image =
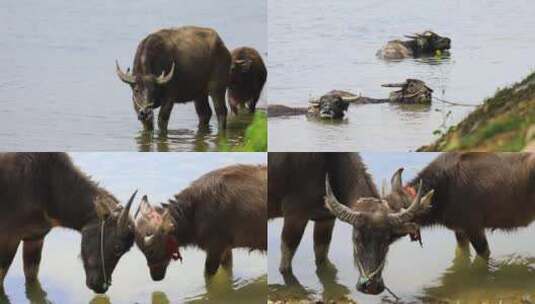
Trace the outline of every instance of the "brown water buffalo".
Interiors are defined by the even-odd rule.
[[[199,127],[207,127],[212,114],[208,100],[208,95],[212,98],[220,129],[225,129],[227,111],[225,101],[225,94],[229,80],[229,72],[231,61],[230,53],[220,37],[214,29],[188,26],[176,28],[160,30],[147,36],[139,45],[135,55],[132,74],[128,70],[124,73],[116,62],[117,74],[120,79],[132,87],[134,109],[146,130],[153,130],[153,109],[160,107],[158,118],[158,126],[161,133],[166,133],[169,119],[174,103],[183,103],[193,100],[199,119]]]
[[[334,216],[324,207],[325,185],[326,175],[329,174],[333,187],[333,191],[345,202],[350,202],[363,197],[379,197],[377,190],[370,177],[365,166],[357,153],[268,153],[268,169],[269,173],[268,186],[268,218],[284,217],[281,246],[281,260],[279,270],[285,277],[292,273],[292,260],[303,235],[308,220],[314,221],[314,249],[317,267],[328,264],[328,252],[335,220]]]
[[[163,280],[167,267],[172,259],[182,259],[178,248],[188,246],[196,246],[206,251],[205,273],[212,276],[220,266],[232,267],[232,249],[240,247],[263,251],[267,250],[267,171],[265,166],[243,165],[233,165],[207,173],[195,181],[188,187],[160,207],[152,207],[145,196],[136,215],[136,243],[146,257],[152,280]]]
[[[97,184],[73,165],[71,159],[64,153],[7,153],[0,155],[0,220],[0,294],[3,289],[3,282],[21,241],[23,245],[23,261],[26,280],[30,282],[37,280],[44,238],[53,227],[63,227],[76,230],[82,233],[81,255],[86,275],[86,285],[97,293],[106,292],[110,285],[112,273],[122,255],[132,247],[134,240],[134,223],[129,212],[135,193],[123,209],[115,197]]]
[[[256,106],[267,78],[267,70],[261,56],[255,49],[248,47],[235,48],[231,53],[232,61],[230,72],[230,79],[228,93],[228,98],[230,107],[233,113],[237,114],[239,105],[247,104],[248,108],[251,113],[255,112]]]
[[[442,225],[454,231],[461,252],[469,252],[470,243],[479,256],[485,259],[489,258],[490,252],[485,234],[486,229],[512,230],[528,225],[535,220],[535,154],[523,153],[500,154],[486,153],[446,153],[441,155],[420,172],[411,182],[404,186],[401,179],[402,169],[398,170],[392,177],[392,192],[382,199],[372,198],[350,203],[351,209],[337,202],[348,202],[335,194],[328,196],[327,203],[338,218],[354,226],[354,252],[357,265],[360,265],[367,287],[363,291],[376,294],[382,290],[376,287],[384,266],[389,245],[402,236],[408,234],[418,235],[420,226]],[[421,193],[427,193],[425,197],[420,200]],[[420,182],[422,188],[416,191]]]
[[[419,34],[405,36],[411,40],[404,40],[406,41],[396,40],[390,41],[381,49],[377,52],[377,56],[384,59],[391,60],[401,59],[413,57],[414,58],[425,56],[430,56],[434,55],[439,51],[445,51],[450,49],[451,45],[451,40],[446,37],[442,37],[431,31],[426,31],[420,34]]]
[[[328,93],[324,95],[319,99],[311,100],[310,104],[307,108],[303,107],[290,107],[282,105],[268,105],[268,117],[294,116],[301,115],[305,115],[309,118],[314,119],[339,120],[343,119],[349,106],[349,101],[344,100],[340,95]]]

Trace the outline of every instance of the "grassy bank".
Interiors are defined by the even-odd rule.
[[[230,148],[226,142],[221,142],[219,150],[229,152],[229,151],[236,152],[267,152],[267,114],[263,111],[257,111],[251,123],[247,128],[245,132],[245,138],[243,144],[237,147]]]
[[[482,151],[521,151],[535,148],[535,71],[518,83],[506,88],[498,90],[494,96],[485,100],[483,104],[477,108],[461,122],[457,125],[452,127],[436,141],[429,145],[421,147],[416,151],[457,151],[461,150]]]

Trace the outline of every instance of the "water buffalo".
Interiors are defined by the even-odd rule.
[[[445,51],[450,49],[451,45],[451,40],[446,37],[442,37],[431,31],[425,31],[425,32],[413,35],[404,36],[410,39],[405,41],[397,40],[390,41],[381,49],[377,52],[377,56],[384,59],[391,60],[402,59],[411,57],[415,58],[423,56],[431,56],[437,53],[437,51]]]
[[[314,221],[314,248],[316,264],[318,267],[328,264],[328,252],[335,220],[334,216],[324,207],[325,186],[326,174],[330,176],[334,191],[344,202],[350,202],[362,197],[379,197],[377,190],[371,179],[358,153],[268,153],[268,169],[269,173],[268,186],[268,218],[284,217],[281,246],[282,255],[279,270],[285,276],[292,273],[292,260],[303,235],[308,220]]]
[[[267,171],[265,166],[243,165],[234,165],[210,172],[199,178],[161,207],[154,207],[150,205],[146,196],[142,200],[140,207],[136,213],[136,243],[146,257],[152,280],[163,280],[167,267],[172,259],[181,259],[179,247],[196,246],[206,251],[205,272],[208,276],[214,274],[220,266],[232,267],[232,249],[240,247],[263,251],[267,250]]]
[[[300,107],[290,107],[282,105],[268,105],[268,117],[294,116],[299,115],[305,115],[309,118],[316,119],[331,119],[338,120],[343,119],[349,106],[349,101],[344,100],[340,95],[328,93],[320,97],[319,99],[311,100],[308,108]]]
[[[213,29],[189,26],[180,28],[164,29],[148,35],[139,45],[135,55],[132,74],[128,69],[125,74],[121,69],[116,61],[117,76],[132,88],[134,109],[146,130],[153,130],[153,109],[160,107],[158,118],[158,126],[161,133],[166,133],[169,119],[174,103],[183,103],[193,100],[198,117],[200,127],[207,127],[212,114],[208,100],[209,95],[212,99],[220,129],[225,129],[227,111],[225,101],[225,94],[228,84],[231,59],[229,52],[219,35]]]
[[[485,229],[493,229],[511,230],[528,225],[535,220],[535,154],[523,153],[500,154],[486,153],[444,153],[423,169],[411,182],[404,186],[401,179],[402,169],[396,171],[391,180],[392,191],[382,199],[373,198],[352,204],[352,209],[346,208],[338,202],[335,194],[328,196],[327,203],[338,218],[354,226],[354,238],[355,258],[365,277],[366,284],[373,287],[362,290],[369,293],[378,293],[382,289],[377,287],[386,258],[389,245],[404,235],[409,234],[418,235],[420,226],[442,225],[454,231],[461,252],[469,252],[470,243],[479,256],[485,259],[489,258],[490,252],[485,234]],[[418,199],[424,192],[428,193],[422,200]],[[369,208],[363,203],[368,201]],[[340,202],[348,202],[340,198]]]
[[[231,51],[232,62],[230,70],[230,78],[228,92],[228,98],[230,107],[233,113],[237,115],[239,106],[247,103],[250,112],[254,113],[263,88],[267,78],[267,70],[261,56],[255,49],[247,47],[241,47]]]
[[[306,117],[328,119],[339,119],[343,118],[350,104],[377,104],[381,103],[404,104],[413,104],[430,105],[432,101],[432,96],[433,90],[426,85],[423,81],[416,79],[406,79],[404,83],[382,84],[383,87],[401,88],[391,92],[389,98],[382,99],[366,97],[346,91],[340,90],[332,90],[319,98],[310,100],[311,105],[307,108],[301,107],[290,107],[276,104],[268,106],[268,117],[307,115]]]
[[[30,282],[37,280],[44,238],[53,227],[63,227],[76,230],[82,233],[81,255],[86,275],[86,286],[98,293],[105,293],[110,286],[112,273],[122,255],[132,247],[134,240],[134,223],[129,212],[135,193],[131,196],[124,209],[114,196],[98,185],[73,165],[68,155],[61,153],[8,153],[0,155],[0,209],[0,283],[0,290],[3,290],[3,281],[16,253],[18,246],[23,242],[23,261],[26,280]]]

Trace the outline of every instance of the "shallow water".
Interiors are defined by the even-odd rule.
[[[190,302],[195,303],[202,302],[208,299],[236,303],[265,303],[267,281],[266,256],[256,252],[250,253],[246,250],[234,250],[234,263],[233,274],[220,270],[207,285],[204,276],[205,251],[189,248],[182,251],[183,263],[175,262],[170,265],[165,279],[157,283],[151,280],[144,255],[135,246],[121,258],[113,274],[113,283],[105,296],[97,296],[85,286],[85,275],[80,255],[80,233],[59,228],[52,230],[45,239],[41,268],[39,276],[42,288],[32,287],[26,288],[22,267],[22,259],[20,249],[6,277],[5,289],[11,303],[27,303],[30,298],[36,303],[43,303],[45,299],[53,303],[156,303],[161,304]],[[134,204],[139,203],[142,194],[147,193],[152,203],[164,201],[185,187],[193,180],[211,170],[235,163],[266,163],[265,153],[186,153],[172,154],[152,153],[147,154],[131,153],[73,153],[73,157],[76,164],[124,203],[135,189],[140,189]],[[131,209],[136,210],[135,204]]]
[[[428,228],[422,230],[423,248],[406,237],[391,245],[383,275],[386,285],[401,298],[401,303],[443,303],[446,299],[454,303],[500,303],[520,303],[521,298],[528,295],[535,300],[535,242],[535,224],[512,233],[494,232],[488,234],[492,260],[489,272],[477,262],[473,263],[462,259],[454,260],[456,244],[454,234],[445,228]],[[329,255],[334,267],[316,275],[312,243],[312,223],[308,225],[293,262],[293,268],[295,276],[301,285],[286,286],[278,270],[280,258],[280,235],[282,227],[282,220],[278,219],[268,223],[268,279],[270,298],[338,299],[347,294],[360,303],[392,303],[395,299],[386,292],[378,296],[371,296],[358,292],[355,288],[359,273],[353,265],[353,257],[351,243],[351,227],[337,220]],[[407,181],[437,155],[433,153],[361,153],[377,185],[381,185],[384,180],[389,180],[392,173],[401,166],[405,168],[404,177]]]
[[[160,28],[187,25],[195,25],[211,27],[217,30],[229,49],[245,45],[257,48],[264,57],[267,53],[266,2],[239,0],[225,2],[216,0],[190,1],[172,1],[160,0],[143,3],[122,0],[104,2],[97,5],[93,3],[58,0],[44,2],[24,1],[3,1],[0,5],[0,17],[3,21],[0,33],[3,38],[0,42],[0,64],[4,70],[0,76],[0,141],[4,150],[46,151],[114,151],[161,150],[179,151],[206,150],[215,150],[219,141],[216,118],[212,117],[210,124],[212,131],[207,134],[198,134],[197,125],[198,121],[193,103],[175,104],[169,124],[170,135],[165,139],[139,140],[141,126],[136,117],[131,100],[131,89],[119,80],[115,72],[115,59],[125,69],[132,64],[137,44],[148,34]],[[246,124],[240,124],[239,128],[230,129],[224,134],[229,144],[234,145],[242,142]],[[230,120],[245,120],[238,117]]]
[[[434,96],[445,100],[474,105],[481,104],[484,98],[492,96],[497,89],[520,80],[534,69],[535,32],[530,29],[535,28],[535,2],[527,0],[514,2],[477,0],[473,1],[379,1],[375,0],[349,1],[336,0],[331,2],[297,0],[292,2],[273,0],[268,3],[269,53],[269,103],[304,107],[311,96],[319,96],[333,89],[361,92],[365,97],[386,98],[390,90],[379,85],[386,83],[400,82],[407,78],[421,79],[434,89]],[[350,106],[346,122],[334,125],[309,121],[304,116],[269,119],[270,151],[409,151],[431,142],[435,137],[432,131],[458,123],[474,108],[451,106],[435,101],[430,108],[414,110],[387,104]],[[423,31],[429,29],[453,39],[450,57],[384,62],[374,55],[387,41],[401,38],[406,34]]]

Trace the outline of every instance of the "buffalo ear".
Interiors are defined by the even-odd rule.
[[[98,217],[102,220],[104,220],[108,218],[113,212],[113,210],[103,197],[99,196],[100,197],[97,197],[94,203],[95,205],[95,210],[97,214]]]
[[[407,222],[409,223],[403,223],[399,225],[397,225],[394,229],[395,233],[399,235],[403,235],[412,234],[418,233],[419,229],[419,225],[415,224],[417,223]]]
[[[175,226],[174,221],[169,211],[169,209],[166,209],[163,214],[162,217],[162,224],[161,228],[163,232],[167,234],[170,233],[174,232],[175,228]]]

